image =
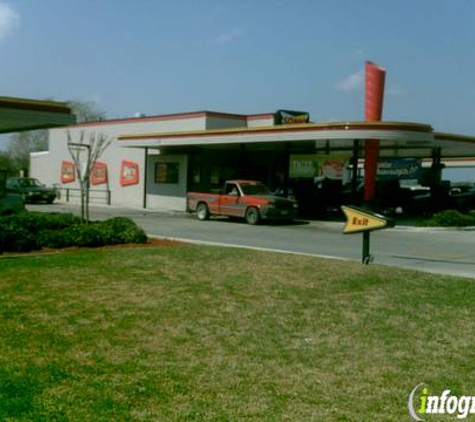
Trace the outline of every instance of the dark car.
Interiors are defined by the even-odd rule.
[[[23,198],[19,196],[15,195],[7,194],[6,187],[6,171],[0,169],[0,216],[10,215],[19,212],[25,210]],[[1,252],[1,244],[0,246],[0,254]]]
[[[475,209],[475,185],[472,183],[456,183],[452,185],[450,192],[452,199],[455,204],[455,208],[463,212],[466,212],[470,210]]]
[[[413,212],[415,208],[414,201],[417,196],[420,192],[425,192],[425,189],[413,189],[410,187],[402,187],[399,180],[379,180],[376,184],[375,198],[372,202],[375,211],[385,214],[391,214],[405,212]],[[345,185],[342,193],[343,205],[351,204],[360,206],[364,201],[364,182],[362,179],[357,186],[355,195],[353,195],[350,185]]]
[[[43,201],[49,204],[53,203],[57,196],[57,192],[55,188],[45,186],[37,178],[25,178],[15,177],[8,179],[6,184],[7,192],[22,196],[25,202],[41,202]]]

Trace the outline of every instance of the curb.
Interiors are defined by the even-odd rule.
[[[423,226],[422,227],[416,226],[397,226],[394,228],[389,230],[395,230],[399,229],[402,231],[416,231],[429,232],[433,231],[433,232],[456,231],[475,231],[475,226],[458,227],[458,226],[439,227]]]
[[[175,241],[199,245],[216,246],[235,248],[240,249],[244,249],[267,252],[283,253],[288,254],[305,256],[328,259],[343,261],[353,262],[354,260],[347,258],[340,257],[331,255],[315,254],[278,249],[271,248],[257,247],[245,245],[231,244],[221,242],[205,241],[200,240],[176,237],[163,236],[155,235],[151,235],[147,234],[148,237],[152,238]]]

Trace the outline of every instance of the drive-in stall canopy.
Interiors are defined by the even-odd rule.
[[[360,141],[361,145],[366,139],[380,139],[381,147],[381,156],[410,157],[432,157],[434,149],[441,149],[442,157],[473,157],[475,153],[475,137],[454,134],[435,132],[431,126],[426,124],[403,122],[332,122],[330,123],[314,123],[248,128],[241,128],[165,133],[159,133],[119,136],[118,140],[122,146],[140,148],[157,148],[166,151],[172,151],[185,150],[190,147],[212,148],[227,147],[234,145],[243,145],[248,149],[278,149],[284,145],[296,149],[303,147],[309,147],[314,151],[343,151],[354,152],[354,140]]]
[[[76,122],[75,116],[71,113],[71,109],[66,103],[53,101],[42,101],[22,98],[8,97],[4,97],[0,96],[0,134],[23,131],[49,128],[68,125]]]
[[[149,160],[150,165],[159,160],[166,162],[168,157],[186,156],[188,164],[187,189],[205,191],[218,185],[218,181],[231,177],[251,178],[265,182],[274,188],[291,186],[288,179],[292,177],[290,166],[292,159],[300,154],[317,155],[339,154],[347,156],[352,164],[352,187],[356,189],[357,168],[354,164],[356,160],[364,158],[364,143],[370,139],[380,140],[380,158],[431,158],[434,164],[433,169],[438,172],[440,178],[441,158],[450,157],[475,157],[475,137],[435,132],[430,125],[410,122],[329,122],[322,123],[287,124],[271,126],[231,128],[180,132],[166,132],[118,136],[118,142],[121,146],[131,148],[142,148],[154,157]]]

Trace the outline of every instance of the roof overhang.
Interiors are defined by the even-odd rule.
[[[41,101],[21,98],[7,97],[0,97],[0,134],[39,129],[69,125],[76,122],[76,118],[72,113],[70,107],[65,103],[53,101]]]
[[[126,135],[118,137],[119,144],[125,147],[142,148],[186,149],[188,147],[217,147],[230,148],[234,145],[249,144],[256,148],[279,147],[285,143],[293,145],[309,145],[314,144],[316,150],[323,149],[335,151],[353,150],[353,140],[364,140],[375,139],[380,140],[382,155],[404,155],[418,157],[430,156],[431,152],[434,148],[441,148],[444,156],[475,156],[475,137],[453,134],[434,132],[432,127],[426,124],[403,122],[332,122],[273,126],[181,132],[158,133],[134,135]]]

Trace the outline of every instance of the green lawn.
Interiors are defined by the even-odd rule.
[[[412,388],[425,381],[435,392],[447,388],[460,395],[475,395],[475,281],[401,270],[289,255],[210,247],[179,246],[164,248],[101,250],[0,258],[0,420],[19,421],[408,421],[407,398]]]

